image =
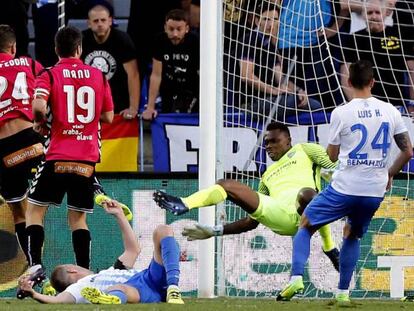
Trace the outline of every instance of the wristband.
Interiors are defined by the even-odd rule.
[[[223,231],[224,229],[223,225],[217,225],[213,227],[214,236],[221,236],[223,235]]]

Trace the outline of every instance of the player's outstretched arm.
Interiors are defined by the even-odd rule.
[[[118,201],[112,200],[109,200],[102,202],[106,212],[113,215],[117,220],[122,235],[124,247],[124,251],[118,259],[122,262],[124,266],[128,268],[132,268],[140,252],[140,246],[134,232],[125,216],[121,206]]]
[[[214,236],[219,236],[231,234],[238,234],[252,230],[256,228],[259,223],[255,220],[249,217],[240,220],[226,225],[208,226],[200,224],[196,224],[192,227],[185,227],[183,230],[182,235],[187,237],[187,241],[200,240],[207,239]]]
[[[32,288],[34,283],[34,282],[30,280],[28,275],[21,277],[18,282],[19,287],[26,292],[30,293],[32,298],[42,303],[52,304],[55,303],[67,303],[67,304],[71,303],[75,303],[75,298],[70,294],[66,292],[59,293],[58,295],[54,296],[52,296],[41,294],[37,292]]]

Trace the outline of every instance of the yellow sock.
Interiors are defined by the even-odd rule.
[[[322,240],[322,247],[325,252],[328,251],[332,250],[335,246],[335,244],[332,238],[330,227],[330,225],[328,224],[326,225],[325,225],[318,230]]]
[[[198,191],[187,197],[181,199],[186,205],[189,209],[202,207],[207,206],[215,205],[226,200],[227,196],[226,192],[222,186],[216,184],[208,188]]]

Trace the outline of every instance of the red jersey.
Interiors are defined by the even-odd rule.
[[[33,120],[31,101],[35,84],[35,76],[42,69],[41,65],[30,58],[25,57],[15,58],[11,55],[7,53],[0,53],[0,127],[9,120],[17,118],[22,118],[32,122]]]
[[[46,147],[46,160],[64,160],[98,162],[100,155],[100,116],[102,112],[108,112],[113,110],[113,103],[110,88],[104,76],[100,70],[84,64],[81,60],[73,58],[64,58],[51,68],[46,70],[39,75],[36,80],[35,96],[40,96],[48,101],[48,121],[50,129],[49,137],[50,143]]]

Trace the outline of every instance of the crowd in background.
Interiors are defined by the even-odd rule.
[[[397,106],[403,114],[414,112],[414,41],[411,36],[414,29],[414,2],[410,0],[368,0],[364,1],[326,0],[317,1],[299,0],[275,0],[271,1],[225,0],[223,4],[224,12],[224,39],[223,54],[224,102],[228,111],[243,113],[255,120],[261,120],[266,116],[283,122],[292,116],[321,111],[325,112],[351,99],[347,83],[348,64],[358,59],[365,59],[374,63],[376,83],[372,94]],[[200,0],[147,1],[131,0],[127,32],[117,29],[115,1],[93,0],[66,0],[66,22],[75,19],[87,19],[88,29],[83,31],[83,50],[82,59],[87,63],[103,71],[111,86],[115,105],[115,113],[120,114],[126,120],[136,120],[135,116],[140,113],[144,120],[151,121],[160,113],[197,113],[199,102],[199,48]],[[34,27],[35,58],[46,67],[56,63],[57,58],[53,49],[53,37],[58,27],[57,0],[4,0],[0,13],[0,24],[9,24],[15,29],[17,37],[17,55],[27,55],[29,39],[27,28],[30,9]]]

